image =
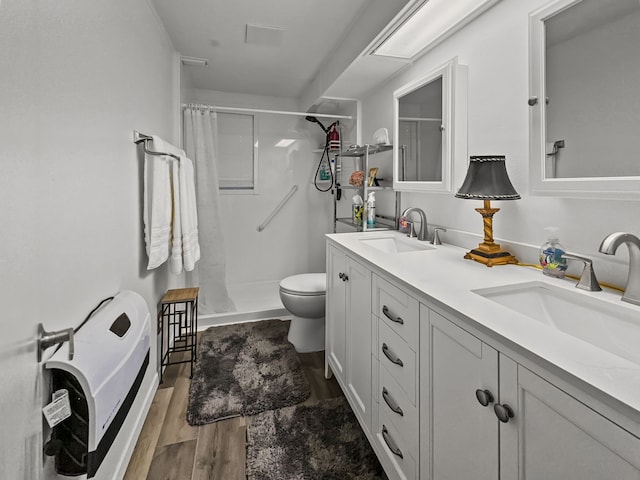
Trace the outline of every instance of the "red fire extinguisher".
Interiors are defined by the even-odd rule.
[[[328,151],[339,151],[341,146],[340,143],[340,136],[339,132],[337,128],[339,122],[334,122],[331,126],[328,135],[327,133],[328,139]]]

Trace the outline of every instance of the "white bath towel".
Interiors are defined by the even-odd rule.
[[[187,271],[193,271],[196,262],[200,259],[200,249],[198,237],[198,226],[195,185],[194,170],[192,161],[184,155],[180,157],[180,205],[181,213],[180,211],[182,238],[182,254],[184,269]]]
[[[172,195],[173,207],[171,244],[171,248],[169,260],[169,268],[171,273],[178,274],[182,273],[183,269],[183,255],[182,236],[181,205],[180,182],[180,163],[175,159],[172,163]]]
[[[184,151],[154,135],[150,147],[152,151],[175,155],[178,160],[168,155],[155,156],[145,155],[144,182],[145,189],[144,202],[144,221],[146,249],[149,258],[148,269],[156,268],[169,259],[169,268],[171,273],[178,274],[184,270],[192,271],[200,257],[194,171],[193,164]]]
[[[172,204],[171,192],[170,161],[169,157],[162,157],[145,155],[144,174],[144,190],[143,211],[144,231],[146,250],[148,257],[148,269],[156,268],[165,262],[169,255],[171,228]],[[152,150],[158,149],[155,136],[151,146]]]

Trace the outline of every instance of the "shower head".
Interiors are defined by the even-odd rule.
[[[317,123],[322,129],[325,133],[326,135],[329,131],[329,129],[324,126],[315,116],[305,116],[305,120],[306,120],[312,123]]]

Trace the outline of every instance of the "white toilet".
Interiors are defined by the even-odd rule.
[[[292,316],[288,336],[289,342],[293,344],[297,352],[304,353],[325,350],[325,313],[326,273],[311,273],[309,274],[301,274],[287,277],[280,282],[280,298],[285,308]]]

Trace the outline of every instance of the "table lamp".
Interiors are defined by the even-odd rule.
[[[508,177],[505,162],[505,156],[492,155],[490,156],[471,156],[468,170],[464,182],[455,196],[459,198],[484,201],[484,208],[475,208],[483,216],[484,236],[484,241],[476,248],[467,253],[464,258],[471,259],[484,264],[489,267],[518,262],[515,257],[495,243],[493,239],[493,216],[500,208],[491,208],[490,200],[514,200],[522,198],[515,190]]]

